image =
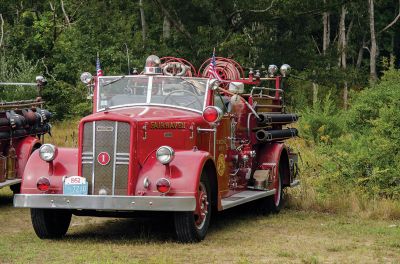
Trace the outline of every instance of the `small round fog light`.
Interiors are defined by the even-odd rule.
[[[48,178],[44,177],[42,177],[38,179],[37,184],[37,189],[43,192],[44,192],[48,191],[50,186],[50,182]]]
[[[158,180],[156,184],[157,190],[162,193],[164,193],[164,194],[169,192],[170,190],[170,182],[169,180],[165,178],[162,178]]]

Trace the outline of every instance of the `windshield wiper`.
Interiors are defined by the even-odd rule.
[[[125,78],[125,75],[124,75],[120,77],[107,83],[102,86],[104,87],[110,85],[119,81]]]

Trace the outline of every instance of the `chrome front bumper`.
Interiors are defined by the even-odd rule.
[[[111,196],[89,195],[71,195],[49,194],[18,194],[14,196],[14,207],[31,208],[58,209],[71,209],[92,210],[115,211],[194,211],[196,204],[195,197],[151,196]]]

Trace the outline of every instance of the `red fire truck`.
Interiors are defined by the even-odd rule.
[[[31,100],[3,101],[0,102],[0,188],[9,186],[14,193],[19,193],[24,169],[27,162],[32,152],[41,146],[44,134],[49,133],[50,129],[49,119],[51,115],[49,111],[42,108],[44,103],[40,96],[42,89],[47,82],[42,76],[36,76],[36,83],[26,83],[0,82],[0,87],[7,90],[10,86],[13,87],[36,86],[39,97]]]
[[[93,98],[93,113],[79,121],[79,148],[60,148],[46,143],[30,157],[25,170],[20,194],[14,197],[14,206],[31,208],[32,225],[39,238],[57,238],[65,235],[69,227],[72,214],[80,216],[124,216],[142,211],[172,212],[177,239],[182,242],[197,242],[205,238],[212,213],[256,200],[259,210],[277,212],[282,208],[284,189],[297,185],[297,155],[282,141],[297,135],[297,130],[288,125],[298,120],[298,115],[284,112],[283,96],[285,79],[291,67],[285,64],[279,70],[277,66],[270,65],[267,72],[249,71],[247,79],[241,66],[233,60],[218,57],[211,64],[209,59],[197,70],[186,60],[172,57],[160,58],[153,55],[146,60],[144,71],[139,74],[135,71],[132,75],[92,77],[89,73],[82,74],[81,79],[88,87]]]

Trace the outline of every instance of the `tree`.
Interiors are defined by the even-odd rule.
[[[373,83],[376,82],[377,78],[376,66],[377,50],[377,44],[375,30],[374,6],[374,0],[368,0],[369,19],[370,33],[371,46],[370,49],[370,79]]]

